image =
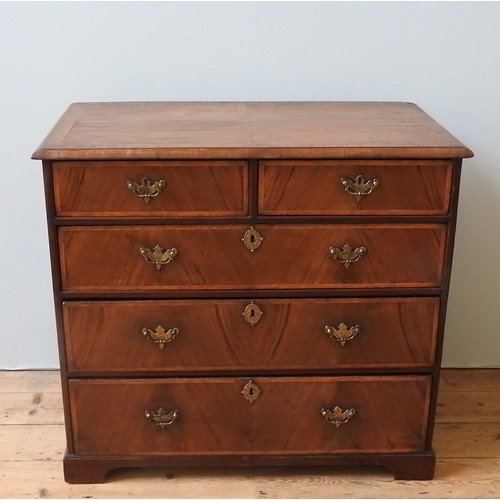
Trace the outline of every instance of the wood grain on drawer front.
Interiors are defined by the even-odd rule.
[[[260,396],[252,403],[246,400],[241,392],[249,378],[147,379],[121,380],[114,379],[70,380],[69,385],[75,452],[82,455],[104,454],[108,455],[215,454],[235,452],[253,454],[266,452],[293,453],[398,452],[423,450],[427,421],[430,385],[430,376],[361,376],[357,377],[258,377],[252,379],[261,390]],[[321,409],[331,410],[336,406],[355,410],[354,417],[337,428],[322,416]],[[162,429],[146,418],[145,411],[156,411],[160,409],[179,412],[174,422]]]
[[[309,214],[328,215],[326,214],[434,215],[447,214],[450,200],[452,161],[389,161],[266,161],[260,162],[259,185],[259,212],[265,214]],[[370,194],[361,196],[358,202],[355,196],[346,192],[342,183],[343,178],[355,179],[360,174],[367,180],[378,179],[378,184]]]
[[[59,229],[63,290],[149,290],[309,288],[422,287],[439,286],[441,282],[446,238],[446,224],[425,224],[285,225],[260,225],[255,228],[265,237],[260,247],[252,253],[240,241],[247,227],[230,225],[207,226],[65,227]],[[158,270],[155,265],[147,263],[140,252],[141,247],[152,249],[157,243],[164,249],[176,248],[178,252],[173,261]],[[362,258],[348,267],[332,258],[329,247],[342,248],[347,242],[354,248],[366,247],[366,251]]]
[[[132,161],[86,162],[77,162],[57,162],[53,163],[56,211],[57,215],[76,216],[156,216],[243,215],[247,213],[247,161]],[[149,199],[148,203],[133,193],[127,186],[128,181],[140,182],[146,176],[151,182],[164,181],[164,186],[158,195]]]
[[[433,364],[440,299],[431,297],[423,298],[337,299],[265,299],[252,301],[262,312],[260,319],[253,327],[245,320],[242,313],[251,300],[191,300],[68,302],[63,305],[65,340],[69,371],[74,373],[89,372],[135,373],[139,371],[157,371],[166,372],[232,370],[308,370],[362,368],[383,368],[429,366]],[[339,327],[342,322],[349,327],[358,326],[358,334],[342,346],[339,341],[331,339],[325,330],[325,326]],[[160,324],[165,330],[177,328],[176,337],[161,347],[142,333],[145,328],[154,331]]]

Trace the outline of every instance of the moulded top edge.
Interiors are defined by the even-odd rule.
[[[466,147],[448,148],[379,148],[306,148],[300,148],[285,147],[281,148],[211,148],[181,149],[177,148],[153,149],[138,148],[130,149],[124,148],[112,149],[38,149],[32,154],[32,159],[57,161],[68,160],[149,160],[176,159],[180,160],[221,159],[291,159],[295,158],[308,159],[455,159],[470,158],[474,156],[473,152]]]
[[[319,158],[345,158],[349,157],[372,158],[467,158],[473,155],[471,151],[417,106],[410,103],[390,102],[162,102],[129,102],[125,103],[79,103],[71,105],[56,124],[33,156],[34,159],[179,158],[279,158],[288,157]]]

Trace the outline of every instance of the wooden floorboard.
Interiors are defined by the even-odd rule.
[[[62,399],[60,392],[25,392],[21,393],[0,393],[0,407],[2,411],[0,415],[0,429],[2,425],[32,425],[55,424],[63,424]]]
[[[434,442],[438,459],[435,477],[432,481],[394,481],[389,471],[376,467],[348,467],[220,469],[141,469],[112,471],[105,484],[87,485],[68,485],[63,481],[62,459],[65,442],[59,375],[56,371],[16,372],[0,372],[0,498],[427,498],[500,498],[500,370],[482,370],[444,370],[440,386]]]
[[[446,369],[442,371],[440,382],[440,392],[453,391],[473,392],[480,391],[491,391],[498,392],[500,384],[500,369]]]
[[[441,422],[500,422],[500,390],[495,391],[456,391],[440,392],[437,407],[436,421]],[[498,385],[500,388],[500,381]]]

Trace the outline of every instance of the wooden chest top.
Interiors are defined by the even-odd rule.
[[[76,159],[158,159],[277,158],[412,158],[463,158],[473,156],[472,152],[414,104],[396,102],[164,102],[129,102],[125,103],[73,103],[34,154],[32,158],[49,160]]]

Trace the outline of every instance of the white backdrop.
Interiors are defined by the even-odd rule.
[[[30,160],[31,154],[71,101],[180,100],[399,100],[415,102],[475,152],[475,159],[465,161],[444,355],[445,366],[500,366],[500,225],[500,3],[438,2],[317,2],[150,2],[1,3],[0,8],[0,212],[1,222],[0,259],[0,368],[57,367],[57,355],[40,163]]]

